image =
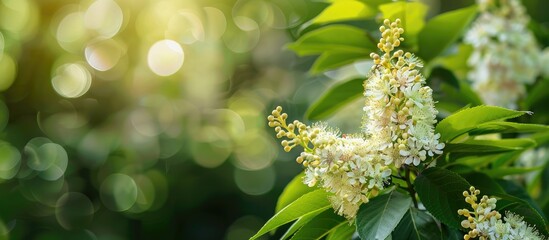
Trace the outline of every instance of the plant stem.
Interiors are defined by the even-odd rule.
[[[416,193],[411,182],[410,177],[410,171],[411,171],[409,167],[407,166],[405,166],[405,180],[408,186],[407,187],[408,192],[409,192],[412,199],[413,203],[416,208],[418,208],[418,205],[416,197],[415,198]]]

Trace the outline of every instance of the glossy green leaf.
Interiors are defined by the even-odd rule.
[[[470,56],[474,49],[471,45],[465,44],[459,44],[454,48],[449,50],[453,50],[446,55],[437,57],[430,62],[435,66],[439,65],[443,67],[452,71],[456,76],[458,78],[462,80],[466,79],[466,76],[470,69],[470,67],[467,63]]]
[[[410,38],[415,38],[415,37],[425,25],[425,18],[428,10],[428,6],[421,2],[406,2],[401,1],[397,2],[394,2],[381,5],[379,7],[384,19],[389,19],[393,22],[396,18],[401,19],[402,24],[401,25],[405,31],[405,36],[407,41],[411,40]]]
[[[530,206],[538,212],[542,218],[546,219],[546,215],[543,212],[543,211],[536,201],[529,195],[523,187],[514,182],[510,180],[501,179],[497,179],[496,181],[498,185],[502,187],[505,191],[505,192],[514,197],[518,199],[522,200],[522,202]],[[513,199],[508,199],[511,200],[515,200]],[[521,201],[516,201],[519,202]]]
[[[512,151],[523,150],[527,148],[536,146],[536,142],[533,140],[525,138],[516,138],[514,139],[509,139],[487,140],[476,140],[472,139],[461,143],[450,143],[446,144],[444,151],[448,153],[458,153],[462,156],[473,155],[479,155]]]
[[[320,214],[315,217],[296,232],[292,239],[301,240],[309,239],[312,240],[317,240],[322,238],[339,227],[344,224],[348,224],[346,219],[336,214],[331,210],[327,210]]]
[[[468,154],[466,153],[460,156],[460,153],[450,154],[448,161],[450,165],[458,164],[463,165],[469,166],[477,168],[486,167],[490,165],[495,168],[502,166],[509,162],[516,160],[517,156],[520,156],[521,151],[508,151],[510,152],[497,153],[477,154]]]
[[[334,211],[330,209],[325,209],[323,208],[316,211],[314,211],[302,216],[295,221],[291,225],[280,239],[283,240],[288,239],[296,232],[302,227],[314,218],[323,212],[328,211]]]
[[[304,185],[302,178],[305,176],[304,172],[301,172],[288,183],[279,197],[276,205],[275,212],[278,212],[285,207],[300,197],[309,192],[316,190],[316,188],[308,187],[305,183]]]
[[[356,222],[358,234],[363,239],[378,239],[382,240],[387,238],[393,231],[407,211],[409,209],[412,202],[411,197],[397,191],[392,191],[390,193],[373,198],[367,204],[363,204],[357,213]]]
[[[496,196],[499,198],[504,199],[511,201],[520,203],[529,204],[527,201],[518,197],[517,192],[508,192],[506,188],[505,190],[500,183],[493,178],[487,174],[485,174],[485,170],[482,170],[482,172],[474,172],[462,175],[469,183],[477,189],[481,191],[481,195]]]
[[[467,108],[451,115],[441,121],[436,127],[436,132],[441,133],[441,141],[446,142],[452,140],[458,136],[474,129],[480,124],[495,121],[501,121],[507,119],[514,118],[529,113],[525,111],[517,111],[494,106],[476,106],[478,107]]]
[[[326,8],[317,16],[312,20],[312,24],[321,24],[335,22],[351,20],[355,20],[373,18],[377,13],[378,10],[363,2],[354,0],[349,0],[347,1],[334,1],[331,5]]]
[[[538,145],[542,145],[549,142],[549,131],[543,131],[545,132],[541,132],[534,134],[531,135],[530,138],[537,142]]]
[[[531,172],[538,170],[543,169],[543,165],[538,167],[503,167],[492,169],[483,170],[483,172],[493,178],[501,178],[505,176],[512,175],[523,174]]]
[[[425,211],[418,210],[417,208],[411,207],[406,213],[396,228],[392,235],[393,239],[425,240],[431,240],[442,239],[442,232],[435,220],[432,216]]]
[[[417,177],[414,183],[414,187],[419,197],[426,208],[434,217],[450,227],[459,228],[461,220],[457,212],[458,209],[467,207],[462,194],[465,191],[469,189],[470,185],[467,181],[456,173],[446,169],[433,167],[425,170]]]
[[[469,131],[469,135],[479,135],[495,133],[530,133],[548,131],[549,127],[545,125],[537,124],[529,124],[510,122],[490,122],[486,123],[480,124],[474,129]]]
[[[469,25],[477,13],[477,5],[448,12],[439,15],[431,19],[419,33],[418,38],[419,52],[418,50],[417,55],[427,62],[439,55],[451,44],[458,39]]]
[[[354,225],[351,225],[347,223],[343,224],[338,227],[327,236],[326,240],[351,240],[354,233],[355,233],[356,229]]]
[[[496,195],[500,196],[504,194],[506,194],[505,190],[494,180],[492,178],[485,174],[480,172],[474,172],[466,174],[462,174],[462,178],[463,177],[468,181],[471,186],[473,186],[481,191],[482,195],[486,194],[487,195]]]
[[[321,189],[319,189],[308,193],[302,196],[282,209],[278,212],[270,219],[266,222],[264,226],[253,236],[249,239],[255,239],[268,232],[274,230],[279,227],[285,224],[295,220],[311,212],[318,211],[321,209],[327,209],[331,206],[328,200],[328,193]]]
[[[454,72],[453,72],[448,69],[440,67],[435,67],[431,71],[427,81],[430,85],[434,87],[433,98],[437,100],[436,107],[442,115],[447,116],[456,111],[463,108],[468,105],[471,106],[475,106],[482,105],[482,102],[476,93],[470,88],[470,84],[461,79],[457,78]]]
[[[326,52],[337,53],[362,53],[367,56],[378,48],[367,35],[367,33],[359,28],[345,25],[330,25],[307,33],[301,37],[295,42],[288,45],[288,47],[300,55],[314,55]]]
[[[547,94],[547,90],[549,87],[549,78],[543,78],[534,85],[528,93],[524,101],[524,104],[527,110],[529,108],[537,104],[546,104],[549,99],[549,95]]]
[[[444,239],[447,240],[461,240],[465,239],[463,238],[465,233],[462,232],[458,229],[453,228],[449,228],[443,225]]]
[[[325,118],[346,104],[357,98],[362,95],[363,90],[363,86],[362,86],[364,79],[358,78],[336,84],[330,88],[315,102],[311,106],[306,113],[307,118],[313,120]]]
[[[353,53],[323,52],[315,61],[315,62],[311,68],[311,73],[315,74],[319,73],[349,64],[353,63],[358,60],[362,59],[369,58],[369,56],[363,53]]]

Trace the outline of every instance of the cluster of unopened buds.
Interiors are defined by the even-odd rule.
[[[472,211],[468,209],[459,209],[458,214],[467,218],[461,222],[461,226],[466,229],[469,229],[468,233],[464,235],[464,240],[472,239],[477,237],[481,240],[519,239],[528,239],[530,240],[545,239],[534,227],[530,226],[524,221],[522,216],[507,211],[504,218],[495,208],[496,208],[497,199],[489,197],[485,195],[477,203],[480,190],[470,187],[469,192],[464,190],[463,195],[467,203],[471,205]]]

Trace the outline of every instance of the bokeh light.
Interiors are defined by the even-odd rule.
[[[140,175],[135,177],[135,182],[137,186],[137,196],[135,204],[128,210],[134,213],[138,213],[146,211],[152,207],[155,201],[156,191],[155,187],[152,181],[145,175]]]
[[[83,24],[84,20],[84,14],[81,12],[70,12],[61,19],[56,28],[55,32],[57,41],[61,47],[68,51],[76,51],[80,50],[82,44],[88,36],[87,30]],[[73,7],[69,6],[64,8],[66,8]]]
[[[260,195],[264,194],[268,192],[273,188],[275,180],[276,174],[274,168],[268,167],[260,170],[254,171],[250,171],[244,170],[237,168],[234,174],[235,181],[240,190],[247,194],[252,195]]]
[[[84,25],[88,28],[97,32],[97,34],[106,38],[110,38],[117,34],[120,29],[121,29],[123,21],[123,13],[121,8],[115,1],[111,0],[96,0],[89,6],[84,15]]]
[[[2,56],[4,51],[5,43],[4,35],[0,32],[0,56]]]
[[[52,142],[46,138],[35,138],[29,141],[25,147],[25,152],[28,157],[27,166],[33,170],[39,172],[39,177],[43,178],[44,180],[53,181],[60,179],[64,174],[68,164],[68,157],[64,148],[58,144]]]
[[[0,74],[0,91],[4,91],[10,87],[13,83],[15,79],[17,69],[16,68],[16,64],[11,56],[5,53],[4,54],[0,54],[0,72],[3,74]]]
[[[86,46],[85,51],[85,55],[86,59],[90,66],[97,70],[101,71],[105,71],[109,70],[115,66],[125,52],[124,47],[122,44],[112,39],[98,39],[91,42]]]
[[[34,1],[26,0],[2,0],[0,3],[0,27],[10,32],[19,38],[25,38],[29,37],[33,34],[36,29],[38,25],[39,13],[38,7]]]
[[[205,32],[205,36],[211,39],[218,39],[225,33],[227,26],[227,22],[225,14],[219,9],[214,7],[204,7],[203,9],[206,15]]]
[[[5,103],[1,100],[0,101],[0,131],[4,130],[4,129],[8,123],[9,119],[9,111]]]
[[[94,208],[92,203],[90,199],[85,195],[81,193],[75,192],[68,192],[61,196],[56,203],[55,215],[57,220],[62,227],[66,229],[70,229],[81,228],[91,222],[93,217],[94,212]]]
[[[184,53],[182,48],[180,44],[172,40],[166,39],[157,42],[153,44],[149,50],[148,55],[147,61],[150,68],[154,73],[160,76],[167,76],[171,75],[175,73],[180,69],[183,64],[184,58]]]
[[[261,209],[258,196],[271,199],[283,187],[274,180],[300,169],[284,172],[274,171],[285,161],[276,161],[279,149],[266,130],[264,115],[272,102],[290,98],[296,85],[293,80],[301,77],[285,70],[295,61],[294,56],[281,50],[290,39],[286,24],[304,20],[298,13],[303,2],[250,0],[207,1],[149,0],[82,0],[76,1],[0,0],[0,108],[0,190],[2,194],[0,234],[6,233],[10,239],[122,239],[135,238],[232,239],[248,238],[270,212],[252,213],[252,209]],[[246,197],[249,204],[241,204]]]
[[[180,10],[179,12],[171,17],[168,23],[165,37],[170,39],[174,39],[184,44],[192,44],[197,41],[204,41],[204,27],[202,23],[200,18],[192,11]]]
[[[105,206],[110,209],[114,211],[125,211],[129,209],[136,203],[138,195],[138,188],[135,181],[129,176],[121,173],[117,173],[109,176],[105,179],[101,185],[100,192],[102,201]]]
[[[199,136],[195,136],[197,139],[191,143],[191,153],[196,163],[204,167],[211,168],[216,167],[220,165],[228,158],[232,151],[232,146],[231,141],[229,137],[224,130],[218,127],[212,126],[203,127],[200,131],[201,135]]]
[[[20,180],[23,195],[30,201],[34,201],[49,207],[55,207],[58,200],[64,193],[68,192],[68,186],[66,183],[64,178],[60,178],[52,181],[41,178],[35,176],[36,172],[32,172],[25,178]],[[49,211],[38,211],[31,213],[37,216],[45,216],[50,215]]]
[[[85,67],[78,63],[71,63],[69,64],[65,64],[57,68],[55,74],[52,79],[52,85],[56,92],[60,95],[64,97],[71,98],[75,98],[79,97],[83,95],[88,91],[91,86],[92,78],[91,74]]]
[[[233,240],[248,239],[255,234],[256,230],[262,227],[263,221],[255,216],[248,215],[240,218],[233,222],[229,228],[225,237],[228,240]]]
[[[8,239],[9,233],[13,228],[15,225],[15,221],[11,221],[11,225],[10,223],[6,224],[4,222],[1,218],[0,220],[0,238],[3,239]]]
[[[8,180],[12,178],[17,174],[20,167],[21,161],[21,155],[17,148],[13,147],[9,143],[5,142],[0,142],[0,179]]]
[[[250,18],[243,16],[238,16],[233,19],[236,27],[233,31],[231,31],[224,35],[223,39],[227,47],[231,50],[236,53],[243,53],[251,51],[258,44],[261,33],[257,22]]]

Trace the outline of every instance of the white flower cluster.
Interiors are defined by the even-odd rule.
[[[440,135],[434,133],[435,116],[437,112],[432,101],[432,89],[424,86],[425,80],[415,67],[421,67],[421,62],[410,53],[405,53],[401,50],[391,53],[404,40],[400,36],[404,30],[399,27],[400,19],[392,23],[388,19],[380,29],[382,37],[378,46],[384,53],[381,57],[376,53],[371,54],[375,64],[369,77],[364,83],[366,99],[364,123],[364,132],[357,135],[341,136],[337,131],[322,124],[308,126],[296,120],[289,124],[286,123],[288,115],[282,112],[282,107],[277,107],[268,118],[270,127],[274,127],[278,138],[288,138],[281,142],[286,152],[300,145],[304,150],[296,160],[305,167],[304,183],[310,186],[320,186],[333,195],[329,198],[336,212],[350,220],[354,219],[361,204],[368,202],[370,198],[377,196],[389,181],[393,166],[399,167],[403,164],[418,165],[429,156],[442,153],[443,143],[437,142]]]
[[[519,0],[478,0],[481,13],[470,30],[466,34],[464,41],[473,46],[474,50],[468,61],[468,65],[472,68],[467,77],[472,81],[472,88],[477,92],[486,104],[516,109],[518,100],[526,94],[525,84],[532,84],[541,71],[540,50],[533,35],[527,28],[529,18]]]
[[[269,125],[277,130],[277,138],[285,137],[291,140],[283,140],[282,144],[287,152],[299,144],[305,149],[296,160],[305,167],[304,183],[311,187],[319,185],[329,192],[334,194],[330,198],[333,207],[339,214],[351,220],[355,217],[360,205],[369,201],[369,198],[375,197],[388,181],[392,171],[387,165],[385,160],[375,153],[365,139],[353,136],[341,137],[337,131],[329,128],[323,124],[316,124],[312,126],[307,126],[297,120],[290,124],[286,124],[287,114],[281,112],[283,108],[277,107],[269,118]],[[294,133],[297,127],[298,132]]]
[[[364,83],[366,100],[364,109],[363,132],[368,135],[373,148],[386,158],[390,162],[394,162],[397,168],[404,164],[417,165],[427,157],[436,154],[441,154],[445,144],[439,142],[440,134],[435,134],[434,129],[437,111],[434,106],[431,87],[424,86],[425,79],[416,68],[422,68],[420,60],[410,53],[399,50],[392,53],[395,47],[398,47],[403,39],[399,36],[405,31],[399,25],[401,20],[397,19],[393,24],[389,20],[385,20],[384,25],[380,27],[382,37],[378,46],[382,51],[384,55],[371,54],[375,64],[372,69],[368,78]]]
[[[476,238],[483,240],[529,239],[530,240],[545,239],[534,227],[530,226],[524,221],[522,216],[507,211],[502,221],[502,216],[499,212],[495,210],[497,201],[495,198],[489,198],[485,195],[481,198],[479,203],[477,203],[477,196],[481,192],[473,187],[469,189],[470,192],[464,191],[463,194],[466,202],[470,204],[473,210],[465,209],[458,210],[458,214],[467,217],[467,219],[461,222],[461,226],[466,229],[471,229],[468,233],[463,236],[465,240]]]

